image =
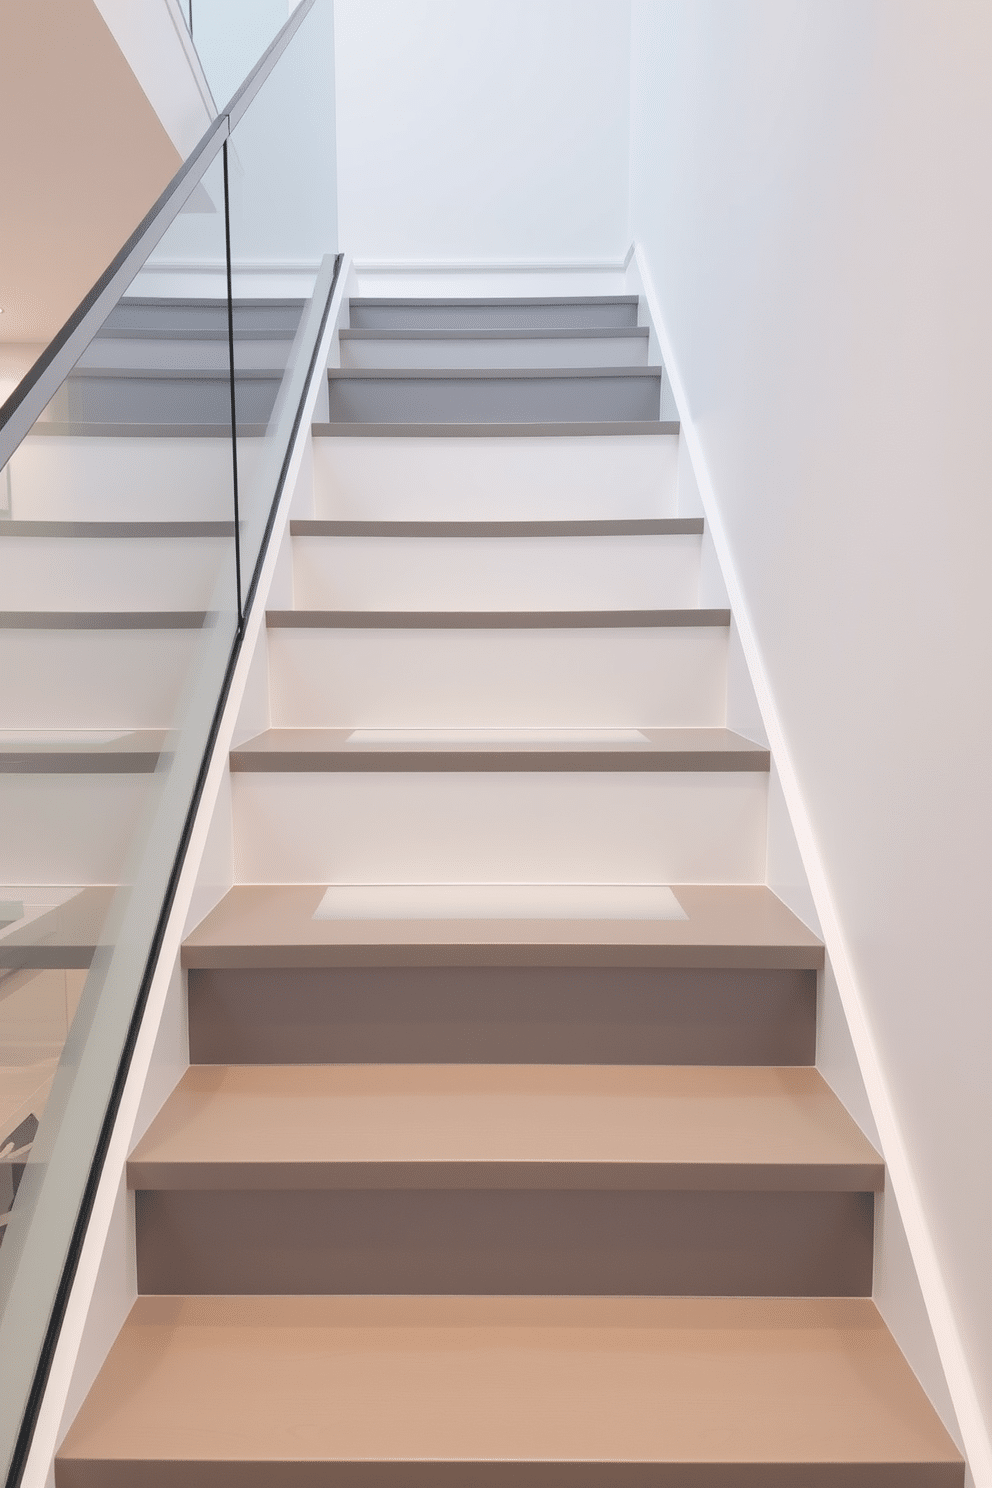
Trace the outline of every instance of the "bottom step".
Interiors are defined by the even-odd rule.
[[[512,1484],[549,1488],[677,1488],[961,1488],[964,1464],[870,1301],[554,1298],[147,1297],[139,1299],[57,1457],[56,1488],[301,1488],[332,1483],[367,1488],[494,1488]]]

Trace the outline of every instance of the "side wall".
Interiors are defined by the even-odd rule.
[[[629,0],[416,0],[335,0],[340,241],[356,259],[395,260],[617,260],[628,247],[627,218],[629,49]]]
[[[873,1050],[875,1104],[888,1112],[883,1138],[932,1312],[939,1339],[977,1481],[986,1482],[992,1402],[992,1167],[990,1163],[992,1016],[985,937],[992,899],[992,802],[987,767],[992,709],[992,634],[985,599],[992,520],[992,360],[992,10],[965,0],[944,8],[925,0],[634,0],[632,22],[631,225],[668,339],[793,777],[845,963],[848,1002],[863,1014],[860,1051]]]

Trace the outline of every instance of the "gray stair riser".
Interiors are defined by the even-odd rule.
[[[815,1059],[816,973],[802,970],[651,970],[632,968],[407,968],[189,970],[189,1054],[193,1063],[498,1063],[810,1065]]]
[[[637,326],[637,304],[635,299],[590,298],[585,300],[447,301],[362,300],[353,298],[350,303],[350,328],[355,329],[386,330],[412,330],[587,329],[623,328]]]
[[[228,307],[226,299],[204,300],[143,299],[125,296],[111,312],[101,330],[101,335],[124,334],[148,334],[164,336],[204,332],[224,338],[228,335]],[[235,300],[233,310],[235,337],[248,336],[254,333],[294,335],[302,313],[304,300],[249,301]]]
[[[486,378],[354,377],[341,374],[329,378],[329,420],[333,423],[532,423],[631,422],[657,420],[660,414],[660,371],[626,376]]]
[[[786,1296],[865,1296],[871,1293],[874,1196],[847,1192],[634,1191],[621,1189],[399,1189],[139,1191],[136,1197],[138,1290],[154,1293],[528,1294]]]
[[[584,368],[603,366],[643,367],[647,365],[648,337],[572,337],[555,339],[553,334],[538,337],[450,338],[441,333],[404,338],[389,339],[378,335],[374,339],[350,338],[346,332],[341,332],[341,367],[363,369],[403,369],[436,368],[471,369],[496,368],[506,369],[525,368],[538,369],[559,367]]]
[[[119,371],[127,369],[172,371],[180,375],[190,371],[214,370],[228,373],[230,353],[227,334],[222,337],[198,340],[191,336],[182,339],[100,336],[91,343],[77,364],[79,368]],[[235,349],[235,365],[237,369],[270,369],[287,365],[292,343],[290,339],[252,339],[237,337]]]
[[[230,379],[225,371],[191,378],[181,375],[88,374],[69,378],[50,406],[53,419],[74,424],[140,425],[171,424],[185,426],[231,424]],[[282,377],[255,375],[238,377],[236,387],[238,424],[264,424],[271,414]]]

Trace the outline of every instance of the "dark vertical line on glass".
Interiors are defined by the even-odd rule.
[[[223,145],[223,169],[228,317],[232,456],[236,588],[238,623],[239,630],[243,624],[240,532],[239,492],[238,471],[234,327],[233,310],[233,289],[229,189],[228,144],[226,139]]]

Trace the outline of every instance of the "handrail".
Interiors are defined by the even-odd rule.
[[[83,354],[131,279],[174,221],[271,72],[317,0],[302,0],[249,74],[122,248],[0,408],[0,470],[5,466]]]

